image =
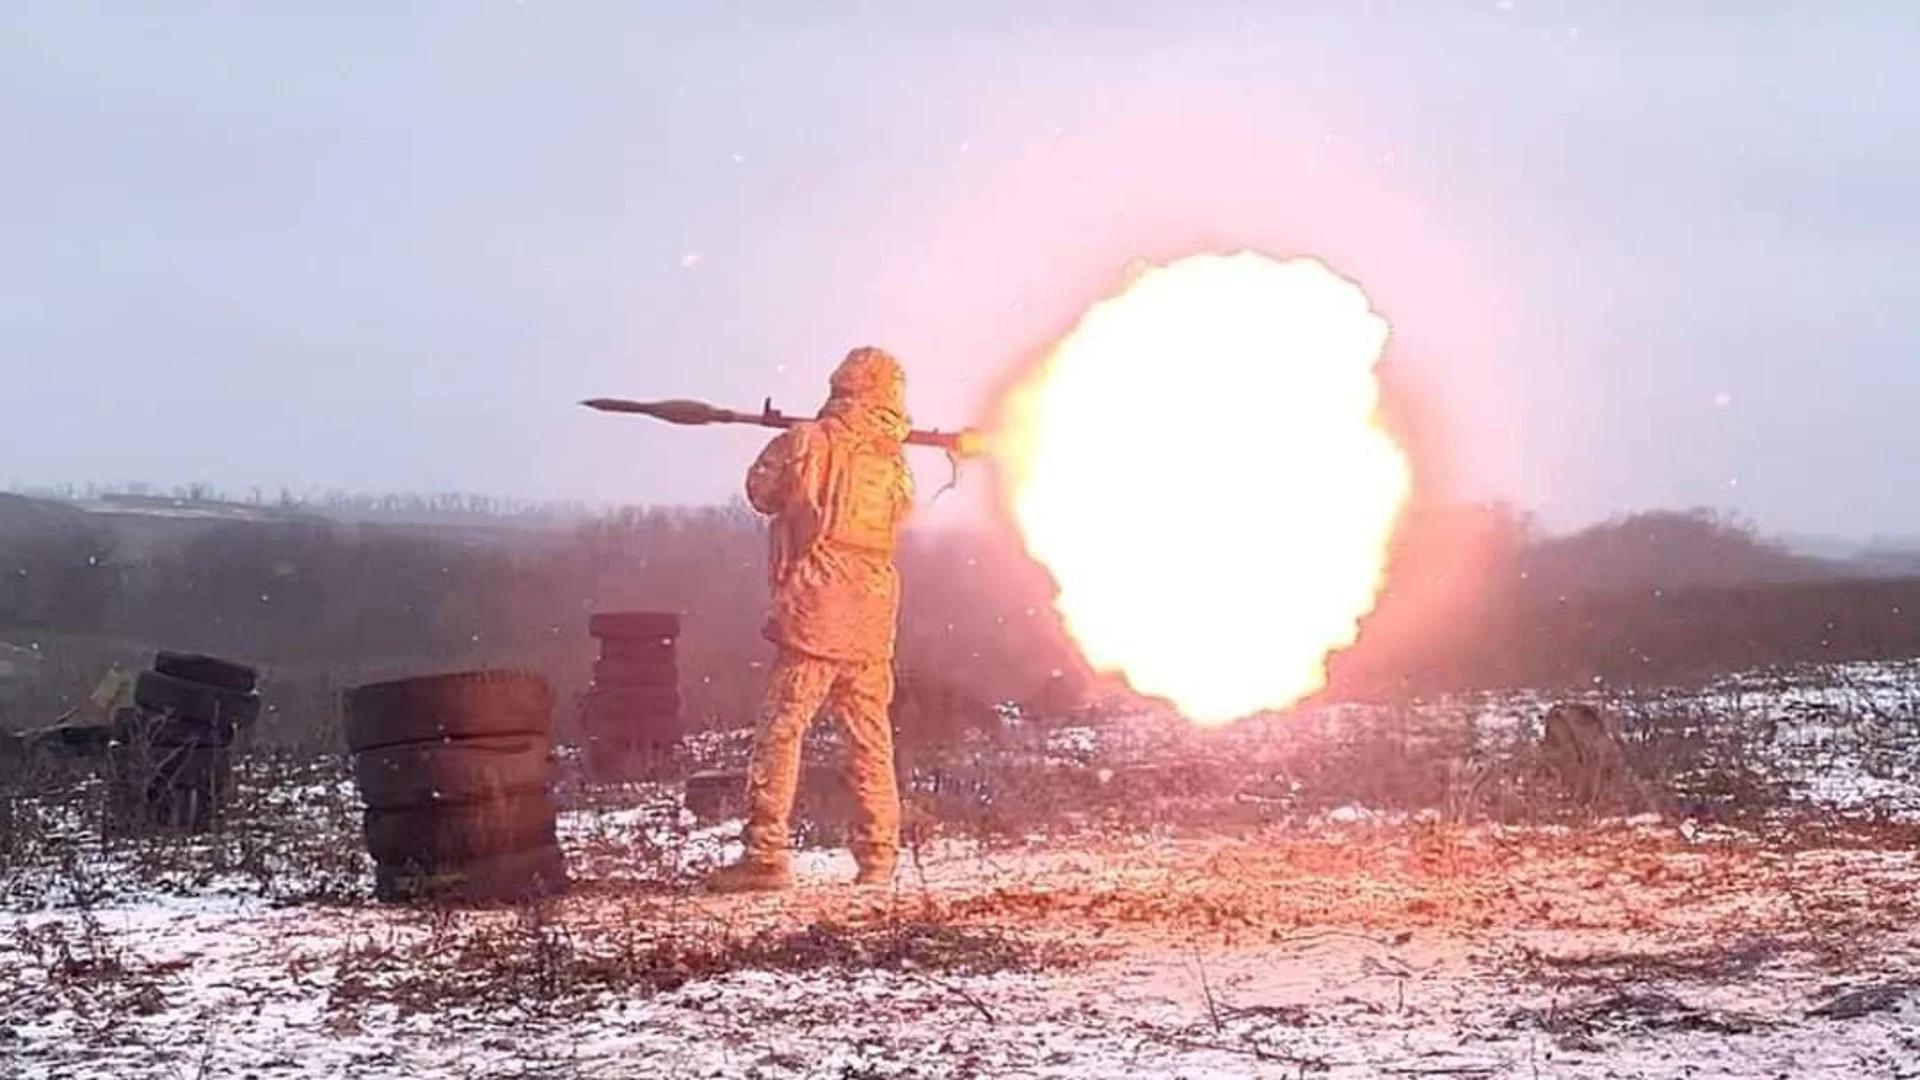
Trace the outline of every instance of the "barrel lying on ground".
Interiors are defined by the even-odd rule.
[[[802,767],[791,815],[795,843],[802,847],[842,844],[858,810],[858,801],[842,767],[824,764],[807,764]],[[684,781],[683,805],[699,824],[710,825],[732,818],[744,817],[748,811],[748,772],[743,769],[696,771]]]
[[[564,856],[557,843],[555,805],[551,795],[553,690],[544,678],[531,672],[492,670],[441,674],[369,684],[350,690],[346,697],[345,734],[362,800],[365,840],[376,865],[376,896],[384,900],[437,899],[472,901],[510,901],[559,894],[569,886]]]
[[[594,661],[592,685],[582,705],[583,764],[590,778],[603,781],[657,778],[672,768],[682,735],[682,709],[678,686],[677,645],[681,630],[680,615],[670,612],[602,612],[589,618],[589,633],[600,642],[598,658]]]
[[[133,689],[134,707],[120,710],[114,717],[108,763],[113,815],[122,828],[139,822],[204,832],[218,821],[231,785],[231,766],[234,743],[260,716],[257,670],[247,665],[200,654],[160,651],[151,668],[137,675]]]

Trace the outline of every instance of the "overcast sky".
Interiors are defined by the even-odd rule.
[[[456,3],[144,4],[21,1],[0,6],[0,484],[206,481],[228,489],[457,490],[626,502],[726,499],[762,436],[593,415],[570,404],[583,396],[688,396],[812,409],[832,363],[852,344],[882,343],[909,361],[915,419],[942,427],[969,421],[995,381],[1100,293],[1128,260],[1223,246],[1320,255],[1363,283],[1395,327],[1395,354],[1443,417],[1452,453],[1440,483],[1527,504],[1561,527],[1640,507],[1709,505],[1740,510],[1774,531],[1920,534],[1920,167],[1920,3],[1679,2],[819,3],[696,5],[477,0]]]

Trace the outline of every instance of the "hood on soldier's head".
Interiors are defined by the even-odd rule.
[[[849,352],[830,377],[831,397],[871,402],[904,410],[904,369],[897,359],[882,349],[871,347],[860,347]]]
[[[904,438],[910,424],[906,414],[904,369],[897,359],[882,349],[871,347],[860,347],[849,352],[830,376],[830,398],[822,414],[847,418],[864,417],[876,422],[891,438]]]

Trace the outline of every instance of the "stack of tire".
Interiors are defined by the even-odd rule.
[[[384,901],[516,902],[564,893],[569,887],[566,861],[557,841],[555,804],[552,795],[554,693],[546,679],[535,673],[509,670],[478,670],[399,679],[355,687],[345,695],[344,730],[361,799],[365,842],[376,865],[375,896]]]
[[[593,665],[591,686],[582,705],[581,726],[584,769],[589,778],[600,781],[658,779],[673,771],[684,732],[676,652],[681,631],[681,616],[671,612],[627,611],[598,613],[589,618],[589,632],[599,643],[599,653]]]
[[[220,819],[230,788],[234,742],[251,729],[261,712],[257,670],[250,666],[203,654],[159,651],[151,668],[137,675],[133,689],[134,707],[116,714],[109,762],[113,811],[119,825],[149,824],[201,832],[211,829]]]

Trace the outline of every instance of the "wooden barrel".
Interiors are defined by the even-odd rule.
[[[160,651],[151,668],[135,677],[132,708],[119,709],[112,720],[108,759],[112,824],[123,831],[137,825],[155,825],[198,832],[208,831],[220,821],[231,787],[231,766],[236,740],[253,727],[261,712],[257,670],[247,665],[201,654]]]
[[[570,884],[556,834],[556,807],[552,797],[554,692],[538,673],[508,670],[479,670],[409,678],[358,686],[346,694],[344,728],[363,809],[364,838],[376,865],[375,894],[382,900],[518,901],[564,893]]]
[[[673,612],[629,611],[597,613],[589,619],[589,633],[599,641],[599,653],[593,664],[592,683],[582,705],[583,766],[590,779],[608,781],[659,778],[673,772],[684,730],[677,661],[682,618]]]

